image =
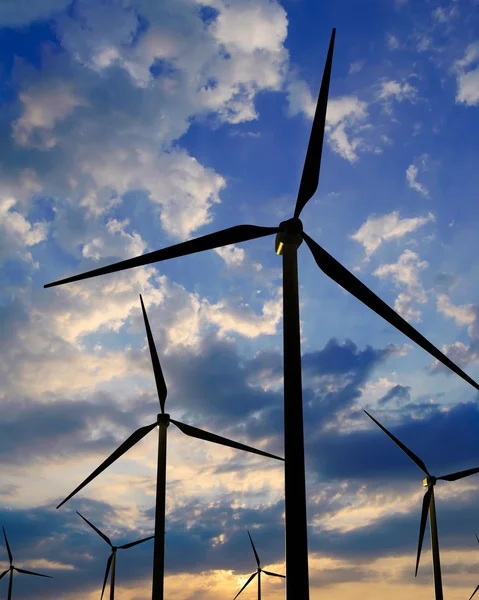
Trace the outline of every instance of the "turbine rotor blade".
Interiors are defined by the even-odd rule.
[[[260,562],[259,557],[255,548],[253,541],[249,532],[248,530],[247,532],[253,549],[257,564],[258,568],[260,567]]]
[[[238,593],[233,600],[237,600],[236,599],[249,584],[254,578],[257,574],[257,571],[250,576],[250,577]]]
[[[118,547],[120,549],[126,549],[142,543],[149,540],[154,538],[155,537],[154,535],[131,543],[128,543]]]
[[[1,574],[0,575],[0,580],[11,570],[9,569],[8,569]]]
[[[274,576],[282,578],[286,578],[286,576],[284,575],[278,574],[264,570],[262,568],[262,572],[268,575],[273,576]]]
[[[147,315],[142,298],[140,293],[140,298],[142,310],[147,336],[150,353],[155,379],[162,413],[164,413],[164,408],[167,395],[167,389],[155,344],[152,334]]]
[[[479,473],[479,467],[475,468],[474,468],[462,471],[447,475],[439,477],[437,477],[437,479],[449,481],[455,481],[476,473]]]
[[[221,445],[245,451],[267,457],[283,461],[285,459],[274,455],[225,438],[186,424],[170,419],[170,422],[175,424],[183,433],[192,437],[215,443]]]
[[[433,489],[431,486],[424,495],[422,509],[419,534],[417,556],[415,573],[415,577],[417,574],[420,558],[422,546],[428,514],[429,507],[431,499]]]
[[[304,166],[294,213],[294,217],[298,217],[306,204],[316,191],[318,185],[320,172],[322,151],[323,145],[329,89],[336,29],[333,28],[331,37],[320,90],[317,103]]]
[[[52,576],[45,575],[33,572],[26,570],[21,569],[16,567],[13,569],[20,573],[25,574],[37,576],[47,578],[52,578]]]
[[[124,442],[88,477],[68,496],[56,507],[58,509],[79,491],[108,467],[144,437],[158,424],[156,423],[140,428],[136,431]]]
[[[111,546],[112,548],[112,544],[109,538],[95,526],[87,519],[77,511],[76,511],[79,516],[94,530]]]
[[[324,273],[389,323],[425,350],[431,355],[479,391],[479,385],[453,362],[414,328],[349,271],[306,234],[303,231],[302,236],[310,249],[317,264]]]
[[[477,532],[475,535],[478,542],[479,544],[479,538],[477,534]]]
[[[139,256],[102,267],[77,275],[46,284],[44,288],[51,287],[132,268],[200,252],[207,250],[262,237],[279,232],[279,227],[270,228],[252,225],[239,225],[197,238]]]
[[[112,561],[113,554],[110,554],[110,555],[107,562],[104,579],[101,596],[101,600],[102,600],[104,593],[104,592],[108,578],[109,573]]]
[[[364,411],[368,417],[374,421],[401,449],[405,452],[426,475],[431,476],[427,469],[423,461],[418,457],[401,442],[375,419],[365,410]]]
[[[11,551],[6,534],[4,527],[2,525],[2,528],[5,540],[7,551],[10,563],[10,566],[12,566],[13,562],[12,554]]]
[[[479,589],[479,584],[475,589],[472,595],[471,595],[469,600],[473,599],[472,598],[476,593]]]

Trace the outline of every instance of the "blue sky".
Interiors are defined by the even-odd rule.
[[[151,422],[158,408],[139,300],[143,295],[168,386],[167,408],[173,418],[282,455],[282,313],[281,260],[274,252],[274,236],[227,248],[50,289],[43,284],[240,223],[273,226],[292,215],[332,27],[337,31],[319,190],[301,213],[305,231],[473,377],[479,379],[479,267],[477,263],[478,202],[479,29],[476,0],[435,1],[373,0],[364,3],[260,0],[153,1],[42,0],[18,9],[18,2],[0,0],[1,95],[0,138],[0,522],[6,528],[17,565],[54,576],[52,580],[15,579],[16,598],[97,599],[108,549],[74,512],[78,510],[120,544],[152,534],[157,441],[154,432],[58,512],[54,507],[135,429]],[[423,475],[361,411],[368,410],[424,460],[434,475],[479,466],[478,394],[462,380],[438,367],[427,355],[321,273],[304,243],[299,254],[311,598],[431,598],[432,576],[428,531],[417,579],[414,575]],[[284,573],[283,476],[280,464],[191,440],[169,430],[165,592],[174,600],[233,598],[255,567],[246,532],[249,528],[266,569]],[[476,563],[479,478],[436,485],[437,509],[445,594],[452,600],[470,596],[479,581]],[[117,596],[120,600],[147,599],[151,593],[152,543],[145,543],[118,556]],[[284,582],[263,579],[265,596],[284,598]],[[256,598],[254,585],[241,596]],[[0,569],[8,558],[1,546]]]

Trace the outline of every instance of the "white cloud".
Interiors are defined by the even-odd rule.
[[[395,302],[395,310],[408,321],[419,321],[421,316],[421,312],[413,308],[412,303],[414,302],[422,304],[426,303],[427,299],[426,293],[419,279],[419,273],[430,265],[426,261],[420,261],[418,254],[406,248],[399,258],[397,263],[387,264],[380,265],[373,274],[382,279],[390,276],[398,287],[405,286],[407,292],[401,292],[398,296]]]
[[[114,219],[110,219],[106,224],[106,235],[94,238],[89,242],[83,246],[82,255],[86,258],[92,258],[97,261],[102,257],[119,257],[125,259],[143,254],[147,245],[142,239],[140,235],[135,232],[130,234],[125,231],[125,227],[130,223],[128,219],[121,221]]]
[[[425,217],[417,217],[400,219],[398,210],[391,213],[380,217],[374,217],[370,216],[362,226],[353,234],[349,237],[363,245],[366,253],[366,258],[369,258],[384,242],[400,238],[407,234],[412,232],[427,223],[434,220],[434,216],[431,212]]]
[[[465,104],[469,106],[477,106],[479,103],[479,40],[468,46],[465,53],[464,58],[456,62],[457,78],[457,85],[456,102]],[[466,69],[472,66],[475,68]]]
[[[400,48],[400,44],[398,38],[392,34],[388,34],[387,37],[387,43],[386,41],[387,47],[391,50],[396,50]]]
[[[19,212],[12,210],[17,203],[16,199],[11,197],[0,197],[0,264],[8,258],[15,256],[19,257],[23,260],[28,262],[32,261],[32,254],[24,249],[33,246],[47,239],[47,233],[48,227],[46,223],[38,222],[32,223]]]
[[[243,263],[245,256],[245,252],[243,248],[238,248],[233,244],[231,245],[215,249],[215,251],[225,262],[229,267],[239,265]]]
[[[415,100],[418,90],[406,81],[402,83],[394,80],[390,80],[381,83],[379,92],[378,93],[378,98],[385,101],[389,101],[390,99],[394,99],[399,102],[407,100],[411,102]]]
[[[330,98],[328,102],[325,131],[327,140],[334,151],[350,162],[356,162],[358,158],[357,150],[361,148],[367,149],[362,139],[356,135],[367,116],[367,103],[359,100],[356,96],[345,96],[337,98]],[[307,83],[293,76],[287,85],[288,115],[294,116],[300,113],[310,119],[314,118],[316,103],[313,99]]]
[[[417,179],[419,172],[418,166],[411,164],[406,170],[406,177],[409,187],[414,190],[426,197],[429,197],[429,192],[425,185],[418,182]],[[427,155],[423,155],[419,160],[420,165],[424,170],[426,167],[426,163],[428,158]]]
[[[55,146],[57,142],[56,138],[52,131],[57,123],[62,121],[73,112],[76,107],[85,105],[85,101],[76,95],[68,84],[61,82],[49,82],[48,87],[38,87],[20,93],[19,98],[23,105],[23,113],[20,118],[13,122],[12,127],[14,140],[21,146],[30,146],[46,150]]]
[[[475,305],[469,304],[458,306],[452,304],[449,297],[445,294],[438,294],[437,299],[437,310],[449,318],[453,318],[458,325],[471,325],[476,319]]]
[[[349,74],[353,74],[357,73],[361,71],[364,65],[364,61],[355,61],[350,64],[350,66],[348,72]]]
[[[461,342],[455,342],[455,343],[443,345],[442,350],[444,354],[460,367],[463,368],[473,362],[479,361],[479,352],[471,346],[467,346]],[[450,372],[438,361],[434,361],[430,367],[431,372],[443,371]]]

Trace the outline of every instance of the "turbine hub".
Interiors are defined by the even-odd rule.
[[[170,415],[167,413],[159,413],[157,416],[157,422],[158,426],[162,425],[166,427],[168,427],[170,423]]]
[[[432,476],[430,476],[423,479],[423,487],[431,487],[435,485],[437,481],[436,477]]]
[[[281,255],[285,244],[292,245],[297,249],[302,242],[302,238],[303,226],[301,220],[298,218],[293,217],[291,219],[281,222],[279,226],[280,230],[276,235],[275,246],[275,250],[278,255]]]

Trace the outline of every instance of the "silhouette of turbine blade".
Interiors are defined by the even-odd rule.
[[[260,562],[259,557],[255,548],[253,541],[249,532],[248,530],[247,532],[253,549],[257,564],[258,567],[260,567]]]
[[[110,554],[110,555],[107,562],[104,579],[101,596],[101,600],[102,600],[104,593],[104,592],[108,578],[109,573],[112,561],[113,554]]]
[[[14,570],[18,571],[19,573],[37,576],[47,578],[52,578],[52,576],[45,575],[33,572],[26,570],[21,569],[16,567],[14,567]]]
[[[79,516],[93,529],[110,545],[111,548],[112,544],[109,538],[95,526],[87,519],[77,511],[76,511]]]
[[[85,486],[125,453],[151,431],[158,424],[156,423],[140,428],[135,432],[123,443],[87,478],[68,496],[55,508],[59,508]]]
[[[257,571],[250,576],[250,577],[238,593],[233,600],[237,600],[236,599],[249,584],[254,578],[257,574]]]
[[[5,540],[6,546],[10,564],[10,566],[12,566],[13,560],[11,551],[6,534],[4,527],[2,525],[2,528]]]
[[[472,595],[471,595],[469,600],[473,599],[472,598],[476,593],[479,589],[479,584],[475,589]]]
[[[327,108],[335,36],[336,29],[333,27],[329,48],[317,103],[308,147],[294,213],[294,217],[299,217],[302,210],[307,203],[317,190],[319,179]]]
[[[10,570],[11,569],[7,569],[7,570],[3,572],[0,576],[0,581]]]
[[[47,288],[68,283],[132,268],[200,252],[278,233],[279,227],[264,227],[252,225],[239,225],[197,238],[139,256],[102,267],[77,275],[46,284],[43,288]]]
[[[154,535],[134,542],[128,543],[118,547],[120,549],[127,549],[134,546],[142,543],[149,540],[154,538],[155,537]]]
[[[183,433],[192,437],[230,447],[271,458],[283,461],[285,459],[274,455],[248,446],[211,433],[189,425],[170,419],[170,422],[175,424]]]
[[[159,359],[146,312],[141,294],[140,293],[140,298],[142,310],[147,336],[150,353],[155,379],[162,413],[164,413],[164,408],[167,395],[167,389],[160,363]]]
[[[417,558],[416,562],[415,577],[417,574],[420,558],[422,546],[428,514],[433,488],[434,487],[429,487],[427,491],[424,496],[423,501],[421,517],[418,543]]]
[[[431,355],[479,391],[479,385],[453,362],[374,293],[303,231],[302,236],[310,249],[319,268],[329,277],[388,322],[425,350]]]
[[[479,467],[471,469],[470,469],[439,477],[437,477],[437,479],[449,481],[455,481],[473,474],[479,473]]]
[[[364,411],[368,417],[374,421],[403,451],[414,461],[416,465],[420,467],[426,475],[431,476],[427,469],[423,461],[418,457],[401,442],[391,433],[375,419],[365,410]]]
[[[477,534],[477,532],[475,535],[478,542],[479,544],[479,538]]]
[[[279,577],[282,578],[286,578],[286,576],[284,575],[278,574],[264,570],[263,568],[262,571],[262,572],[268,575],[273,576]]]

